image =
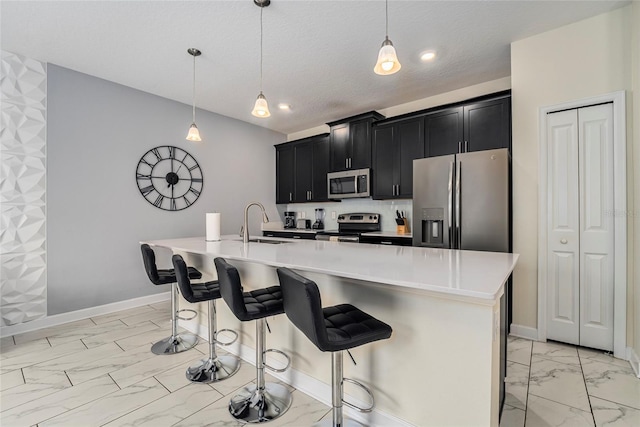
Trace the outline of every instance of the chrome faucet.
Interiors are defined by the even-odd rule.
[[[260,207],[262,211],[263,217],[263,222],[268,224],[269,220],[264,207],[261,203],[257,202],[253,202],[248,204],[245,208],[244,215],[244,223],[242,231],[243,243],[249,243],[248,218],[248,211],[251,206],[255,205]]]

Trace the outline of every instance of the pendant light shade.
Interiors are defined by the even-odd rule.
[[[197,56],[201,55],[201,51],[195,48],[188,49],[188,53],[193,56],[193,82],[192,101],[193,99],[192,108],[192,123],[188,131],[188,134],[185,140],[198,142],[202,140],[195,122],[195,60]]]
[[[266,118],[270,116],[270,113],[266,98],[261,91],[256,100],[252,114],[253,115],[260,118]]]
[[[377,63],[374,68],[374,73],[381,75],[388,75],[396,73],[401,69],[401,65],[397,57],[396,51],[391,41],[388,37],[388,2],[385,0],[385,5],[386,11],[385,15],[386,25],[386,36],[379,51]]]
[[[374,68],[374,73],[381,75],[389,75],[395,73],[401,69],[401,65],[397,57],[396,51],[391,41],[387,37],[383,43],[379,52],[377,62]]]
[[[188,134],[186,138],[186,140],[190,141],[194,141],[198,142],[202,140],[200,136],[199,131],[195,123],[192,123],[189,129]]]
[[[267,100],[262,91],[263,79],[263,25],[262,14],[264,7],[269,6],[271,0],[254,0],[254,3],[261,8],[260,15],[260,92],[256,100],[252,111],[252,115],[259,118],[267,118],[271,116],[268,106]]]

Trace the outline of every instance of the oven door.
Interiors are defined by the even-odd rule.
[[[358,170],[354,170],[328,173],[327,177],[328,185],[329,198],[334,199],[368,197],[370,196],[370,169],[360,169]]]

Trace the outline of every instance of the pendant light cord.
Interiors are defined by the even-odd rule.
[[[260,90],[262,94],[263,84],[263,11],[264,7],[261,7],[260,10]]]
[[[195,83],[196,73],[195,66],[196,56],[194,53],[193,58],[193,77],[192,98],[192,112],[193,122],[195,125]]]
[[[385,13],[386,31],[386,38],[388,38],[388,0],[385,0]]]

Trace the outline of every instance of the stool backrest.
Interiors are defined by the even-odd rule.
[[[283,296],[284,309],[287,316],[294,325],[300,330],[322,351],[326,351],[328,340],[327,332],[324,319],[320,294],[316,283],[286,268],[278,268],[277,271]]]
[[[144,266],[148,277],[154,284],[161,284],[158,272],[156,265],[155,254],[154,252],[148,244],[142,244],[141,249]]]
[[[176,254],[172,256],[172,261],[174,268],[178,285],[181,293],[184,298],[189,302],[195,303],[199,301],[194,297],[193,291],[190,280],[188,276],[188,268],[182,256]]]
[[[234,314],[239,320],[244,321],[252,320],[248,314],[244,301],[242,284],[237,269],[231,265],[223,258],[217,257],[214,261],[218,277],[220,289],[220,293],[223,299]]]

